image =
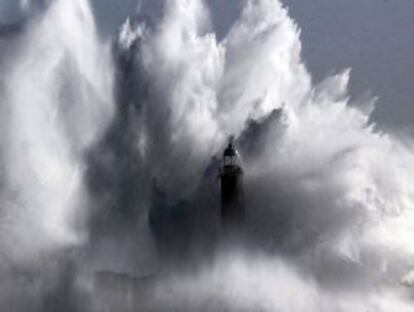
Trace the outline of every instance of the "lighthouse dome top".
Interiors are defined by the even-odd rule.
[[[239,155],[235,147],[234,146],[232,138],[230,138],[228,145],[225,149],[223,153],[223,163],[224,167],[232,166],[233,167],[240,167],[241,164],[240,163]]]
[[[237,156],[237,152],[235,148],[234,147],[232,142],[229,142],[228,146],[226,148],[223,153],[223,157],[229,156],[230,157]]]

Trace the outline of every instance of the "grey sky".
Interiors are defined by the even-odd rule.
[[[373,120],[384,126],[410,131],[414,131],[414,2],[410,0],[362,0],[358,1],[340,0],[283,0],[289,9],[291,15],[302,29],[303,54],[306,64],[317,81],[332,72],[348,67],[352,67],[351,86],[351,94],[357,96],[369,90],[380,98],[373,116]],[[102,30],[108,31],[136,6],[136,0],[93,0]],[[212,13],[213,22],[219,36],[223,36],[237,16],[241,6],[241,0],[208,0]],[[158,11],[159,1],[147,1],[143,8],[153,16]]]
[[[1,2],[0,0],[0,23],[3,24],[7,24],[14,23],[21,18],[22,12],[20,12],[19,7],[19,2],[17,1],[6,1],[2,0]]]
[[[357,1],[341,0],[283,0],[288,7],[291,15],[298,23],[302,31],[303,57],[315,80],[319,80],[331,72],[348,67],[352,68],[351,85],[351,94],[356,96],[368,90],[380,97],[373,119],[382,125],[414,132],[414,0],[361,0]],[[91,0],[100,32],[104,37],[112,34],[125,17],[135,12],[138,0]],[[208,0],[212,13],[213,23],[219,37],[223,36],[236,18],[243,0]],[[0,25],[10,23],[23,14],[17,11],[17,0],[0,0]],[[161,0],[143,0],[143,11],[152,16],[160,15]]]
[[[303,52],[305,60],[310,70],[317,79],[324,76],[333,70],[348,67],[352,67],[351,88],[352,95],[356,95],[370,89],[376,95],[380,96],[373,119],[387,126],[414,129],[414,31],[414,2],[409,0],[394,1],[372,0],[353,1],[343,0],[315,0],[311,1],[295,0],[285,0],[290,8],[291,15],[297,20],[302,30]]]

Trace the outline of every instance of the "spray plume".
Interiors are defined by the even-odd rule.
[[[208,9],[201,0],[166,1],[163,18],[154,25],[137,18],[126,21],[114,45],[115,73],[105,49],[96,39],[92,18],[86,1],[60,1],[53,3],[26,34],[17,47],[21,52],[15,56],[10,78],[3,78],[2,105],[3,116],[2,155],[2,220],[1,231],[14,238],[22,253],[52,250],[78,242],[83,228],[70,226],[70,220],[87,218],[78,207],[92,211],[90,226],[93,239],[83,247],[97,253],[100,260],[88,259],[96,266],[121,267],[130,271],[145,272],[143,257],[150,257],[150,262],[163,262],[157,254],[147,254],[152,245],[147,224],[147,213],[154,200],[151,196],[151,177],[157,177],[171,202],[190,197],[190,211],[205,206],[194,193],[200,185],[200,179],[214,156],[220,153],[229,135],[235,135],[244,162],[249,228],[255,246],[218,253],[213,261],[197,269],[160,279],[149,299],[161,311],[173,306],[180,310],[295,311],[410,311],[412,304],[409,294],[412,281],[413,241],[414,160],[412,151],[397,138],[377,131],[369,121],[369,108],[375,104],[375,98],[350,99],[347,92],[350,73],[348,69],[315,84],[302,60],[299,29],[278,0],[246,0],[240,17],[223,40],[218,42],[210,26]],[[122,238],[129,237],[128,243],[97,242],[104,231],[122,233]],[[122,255],[102,257],[106,250],[117,250],[117,243],[124,249]],[[0,251],[9,255],[10,247],[3,239]],[[8,262],[19,263],[24,257],[16,254]],[[111,89],[116,89],[114,111]],[[38,245],[31,245],[33,234]]]
[[[99,138],[112,113],[112,71],[109,49],[99,43],[95,31],[92,13],[87,1],[64,1],[51,2],[46,11],[33,17],[27,24],[26,30],[9,40],[8,54],[2,54],[1,99],[0,103],[2,131],[0,136],[1,144],[1,188],[0,192],[1,208],[0,232],[2,238],[0,242],[1,298],[1,309],[12,310],[21,305],[23,310],[29,306],[33,309],[48,310],[38,302],[42,293],[55,282],[53,276],[60,267],[56,254],[84,243],[87,237],[85,218],[87,217],[88,195],[85,191],[83,177],[85,169],[84,154],[87,148]],[[30,3],[23,0],[22,4],[26,9]]]

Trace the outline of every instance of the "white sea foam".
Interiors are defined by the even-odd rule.
[[[414,249],[411,244],[414,240],[414,160],[412,151],[396,137],[375,130],[368,117],[376,98],[362,98],[354,102],[346,92],[351,71],[345,70],[315,84],[301,57],[300,30],[278,0],[246,0],[241,16],[223,40],[218,42],[210,26],[208,9],[201,0],[166,1],[164,16],[156,27],[134,26],[130,21],[121,29],[121,49],[130,49],[135,40],[139,41],[134,60],[141,70],[139,77],[146,83],[146,93],[130,101],[140,105],[130,110],[131,118],[123,121],[140,123],[133,127],[130,144],[137,147],[137,161],[144,177],[158,176],[172,198],[179,199],[191,193],[211,158],[220,152],[230,134],[249,142],[261,141],[261,147],[254,152],[244,148],[245,183],[249,212],[258,214],[254,225],[271,234],[259,255],[245,250],[220,254],[214,262],[198,271],[161,280],[154,295],[158,304],[175,305],[184,309],[267,311],[409,311],[412,301],[407,294],[410,290]],[[85,163],[84,153],[100,139],[114,114],[115,101],[112,94],[113,71],[107,48],[96,37],[92,15],[87,0],[59,0],[51,4],[44,15],[36,17],[16,47],[16,53],[2,78],[1,101],[2,122],[1,147],[1,234],[1,257],[11,264],[29,263],[39,254],[80,243],[87,232],[84,222],[90,204],[84,177]],[[255,120],[261,130],[250,136],[246,131],[251,120]],[[281,109],[280,118],[268,119],[275,109]]]
[[[5,113],[1,116],[4,130],[1,135],[2,145],[2,184],[1,195],[2,207],[1,234],[6,239],[1,240],[3,263],[32,261],[46,251],[79,243],[86,233],[82,219],[86,216],[87,196],[83,188],[84,152],[101,134],[112,114],[112,70],[108,48],[100,43],[95,32],[93,17],[87,1],[62,0],[52,3],[45,14],[28,23],[28,28],[15,42],[15,55],[7,56],[8,66],[2,73],[3,84],[1,110]]]

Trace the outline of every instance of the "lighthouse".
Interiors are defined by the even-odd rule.
[[[228,144],[223,153],[222,163],[220,169],[220,181],[221,203],[221,207],[220,211],[222,228],[226,229],[239,229],[244,221],[245,212],[244,207],[243,184],[243,171],[241,165],[240,158],[238,153],[234,146],[233,139],[230,139]]]

